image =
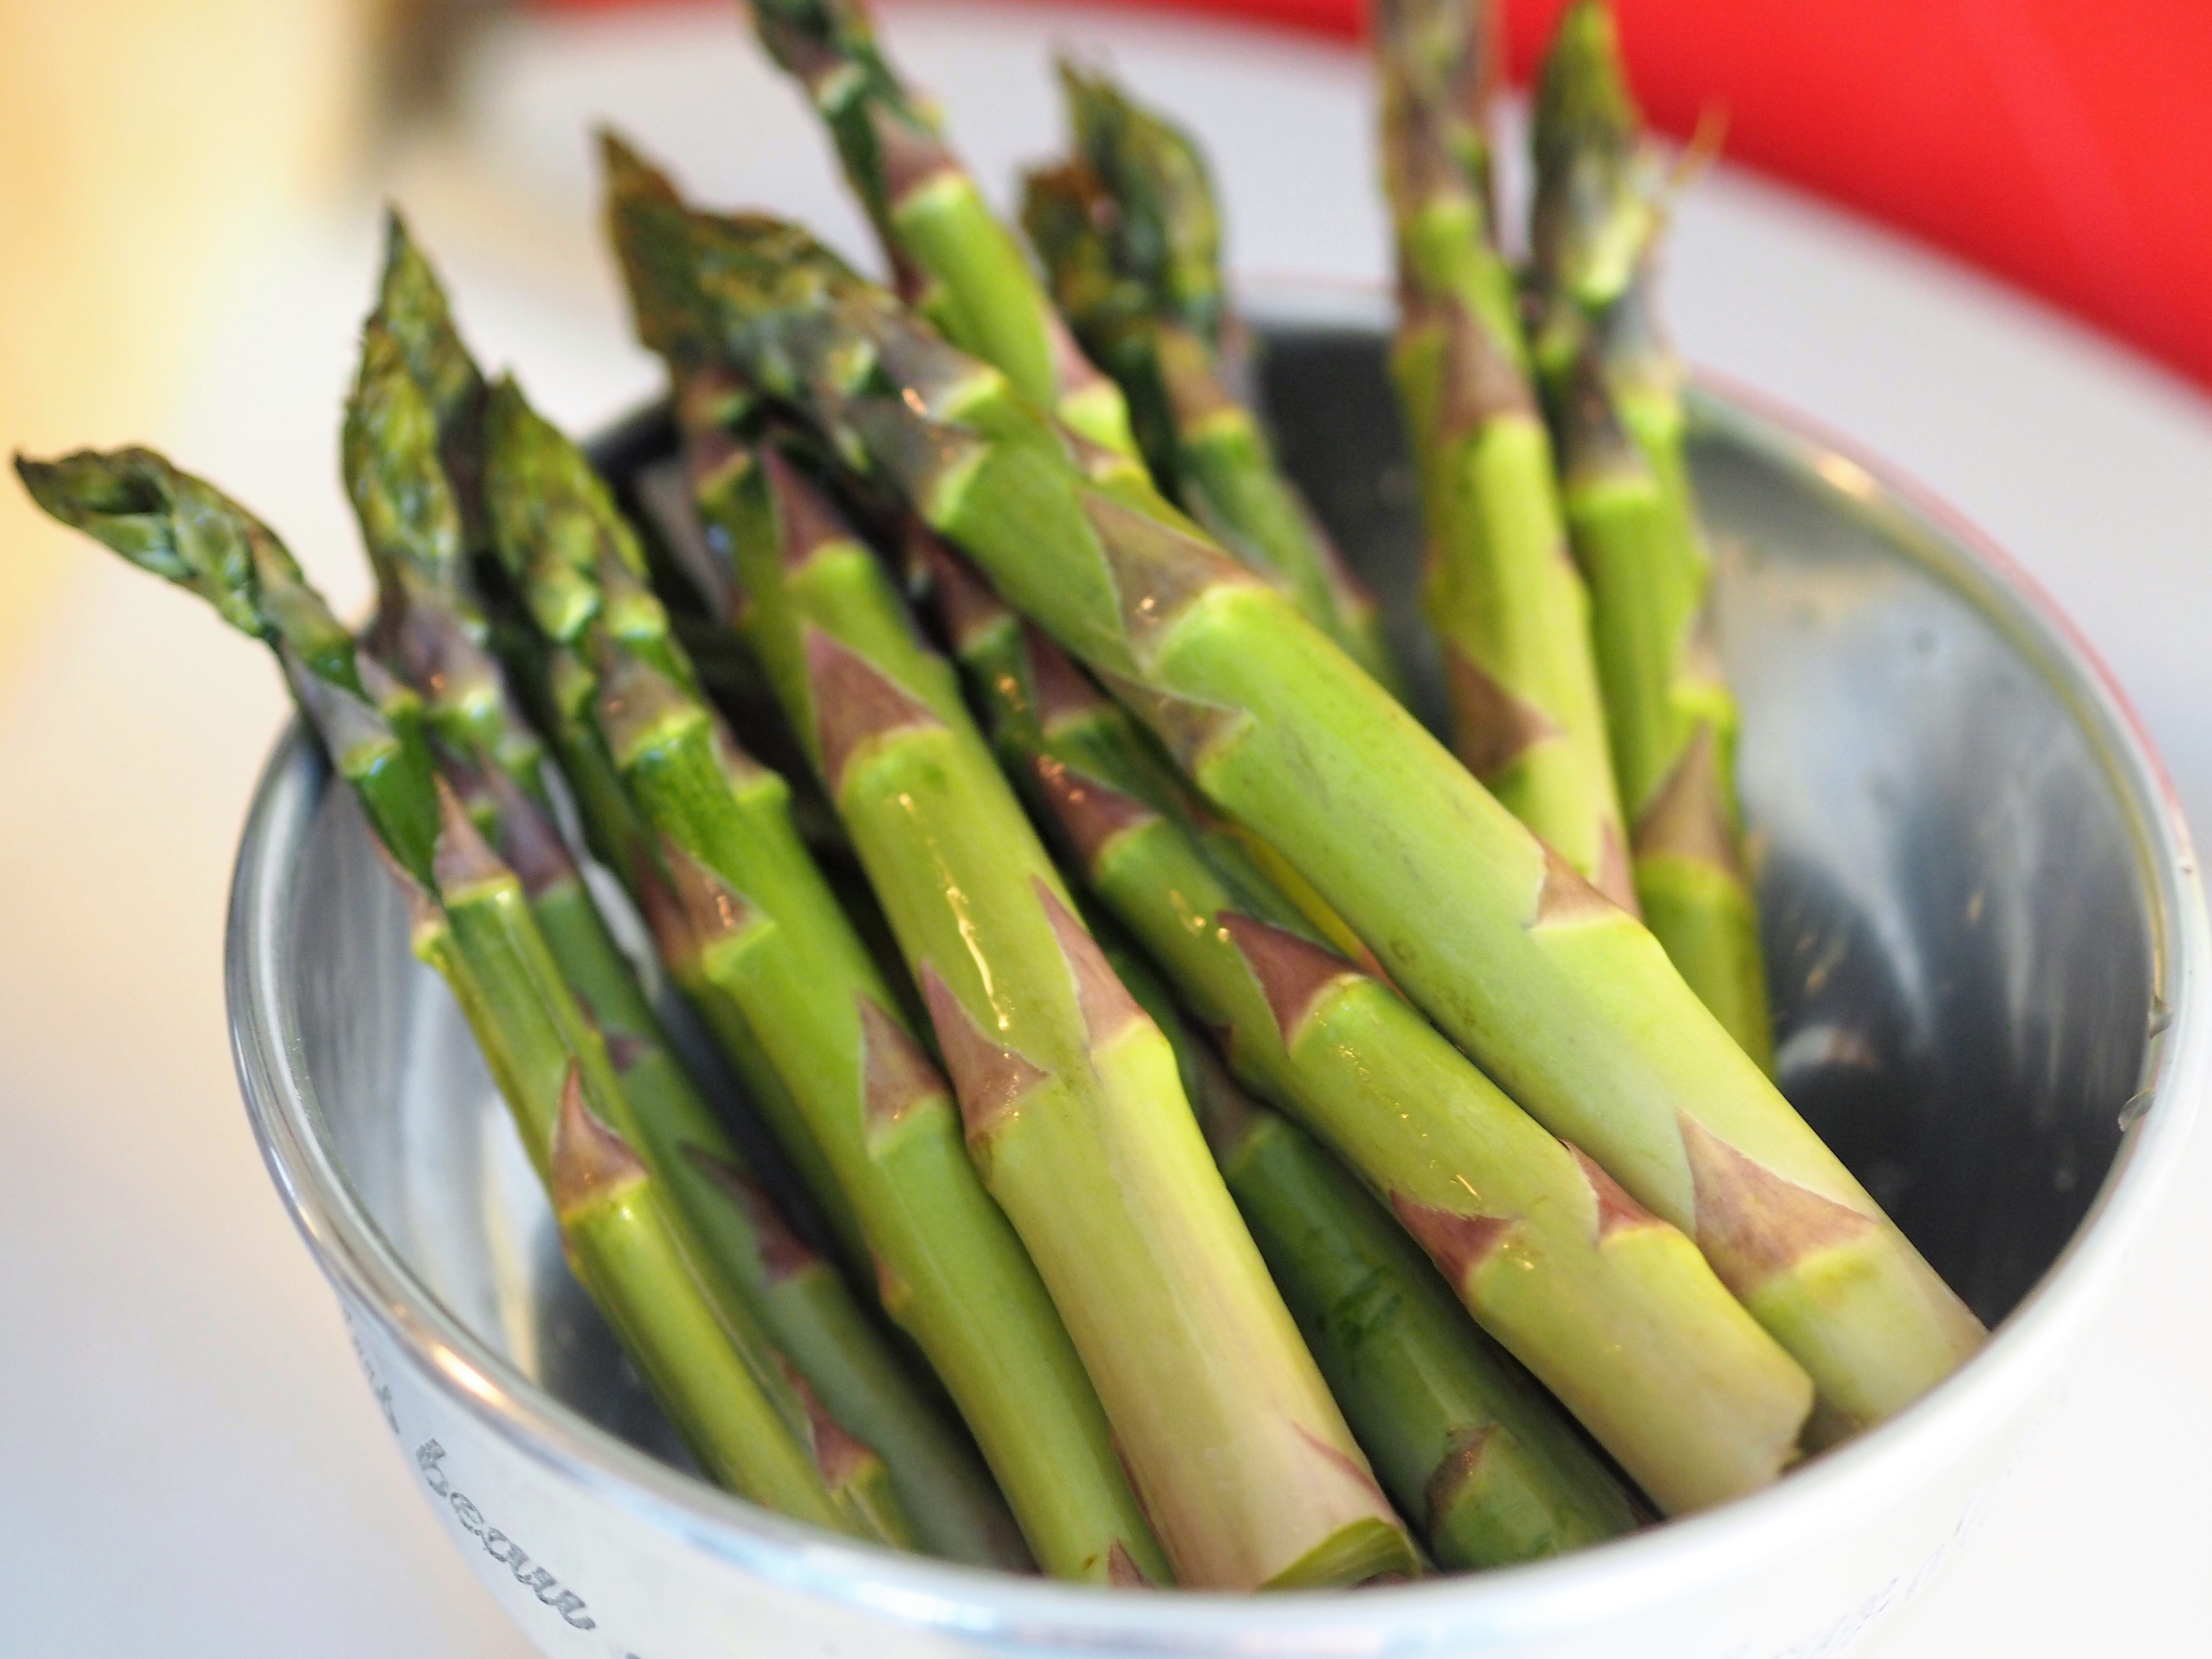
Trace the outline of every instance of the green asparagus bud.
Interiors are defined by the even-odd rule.
[[[1563,372],[1571,360],[1578,319],[1601,316],[1625,295],[1658,233],[1663,215],[1656,167],[1644,147],[1639,117],[1622,71],[1616,26],[1606,0],[1574,0],[1561,15],[1539,76],[1532,134],[1537,181],[1530,222],[1530,262],[1543,316],[1541,337],[1547,371]]]
[[[1069,113],[1075,154],[1096,177],[1114,207],[1115,263],[1146,292],[1150,309],[1200,337],[1210,352],[1220,349],[1226,309],[1222,277],[1220,222],[1214,189],[1202,154],[1194,140],[1177,125],[1131,100],[1109,76],[1062,58],[1057,66]]]
[[[1249,566],[1279,583],[1310,620],[1326,632],[1397,696],[1404,680],[1383,638],[1375,598],[1347,569],[1293,484],[1282,475],[1258,419],[1226,387],[1217,356],[1224,320],[1216,207],[1196,146],[1169,122],[1127,97],[1109,79],[1061,64],[1078,160],[1028,178],[1024,222],[1051,276],[1056,298],[1085,349],[1123,386],[1138,436],[1156,477],[1182,506]]]
[[[395,726],[387,710],[366,678],[351,635],[327,608],[280,540],[246,509],[150,450],[128,448],[106,453],[82,451],[51,463],[16,457],[15,469],[34,501],[57,520],[84,532],[140,568],[185,588],[208,602],[227,623],[276,650],[296,697],[323,737],[335,768],[360,796],[374,830],[398,867],[415,881],[428,886],[438,823],[429,759],[417,733]]]
[[[1073,428],[1111,451],[1134,453],[1127,411],[1117,389],[1082,357],[1010,231],[993,215],[973,179],[943,140],[935,108],[907,89],[880,50],[869,19],[857,0],[757,0],[751,12],[763,47],[800,84],[830,131],[850,185],[866,209],[896,275],[900,293],[949,338],[999,366],[1031,396],[1054,407]]]

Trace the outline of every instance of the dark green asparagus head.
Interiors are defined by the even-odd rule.
[[[342,438],[342,470],[367,545],[389,603],[410,588],[461,595],[469,583],[458,502],[441,457],[440,431],[433,402],[414,374],[399,341],[378,313],[365,325],[355,386],[346,404]]]
[[[1048,273],[1055,303],[1093,355],[1111,356],[1101,349],[1127,321],[1150,315],[1151,307],[1143,287],[1118,270],[1109,228],[1115,210],[1097,173],[1080,160],[1030,171],[1024,178],[1021,216],[1024,230]]]
[[[463,544],[472,554],[486,550],[489,534],[482,504],[483,416],[487,384],[459,333],[443,287],[395,210],[387,212],[386,261],[371,325],[382,328],[397,344],[408,370],[428,401],[436,425],[439,457],[452,483]]]
[[[1614,21],[1605,0],[1575,0],[1562,15],[1539,76],[1534,123],[1536,192],[1531,217],[1531,254],[1538,286],[1590,314],[1600,313],[1620,298],[1659,228],[1662,181],[1644,141],[1641,119],[1626,85]]]
[[[759,39],[770,55],[803,86],[829,128],[848,175],[896,264],[901,260],[891,216],[908,191],[958,165],[939,138],[940,121],[933,104],[905,85],[880,51],[870,19],[860,0],[753,0],[751,9]]]
[[[16,471],[36,502],[52,517],[93,537],[136,565],[200,596],[230,625],[266,644],[277,653],[295,697],[339,770],[359,792],[380,839],[402,869],[430,890],[439,812],[418,702],[365,657],[277,537],[244,507],[151,450],[128,448],[104,453],[84,450],[49,463],[16,457]]]
[[[253,515],[203,480],[179,470],[155,451],[132,447],[106,453],[82,451],[49,463],[17,456],[15,468],[35,501],[52,517],[94,538],[136,565],[198,594],[234,627],[290,655],[313,673],[360,693],[352,637],[311,586],[282,541]]]
[[[611,133],[602,134],[608,185],[606,216],[641,339],[665,360],[676,395],[678,423],[688,441],[710,436],[720,449],[733,436],[757,435],[766,422],[766,402],[737,363],[720,332],[727,319],[706,295],[708,273],[734,287],[777,287],[794,270],[825,292],[864,287],[843,263],[791,225],[758,216],[714,216],[687,208],[665,175]]]
[[[544,638],[562,646],[596,647],[602,635],[642,655],[656,670],[691,687],[694,677],[672,634],[667,613],[651,592],[642,547],[608,486],[580,449],[532,407],[510,376],[493,386],[487,406],[487,496],[496,552]]]
[[[444,441],[449,447],[474,450],[481,446],[480,425],[487,383],[454,325],[448,299],[434,271],[396,210],[387,210],[386,252],[374,319],[398,343],[409,370],[428,399]]]
[[[505,676],[489,649],[490,628],[475,593],[456,497],[440,458],[437,428],[430,402],[380,315],[366,325],[356,386],[347,404],[342,445],[343,470],[363,538],[380,580],[380,606],[373,638],[377,650],[423,698],[432,726],[445,744],[534,787],[544,748],[509,691]]]
[[[1175,320],[1218,346],[1223,313],[1219,217],[1216,198],[1201,153],[1186,132],[1162,115],[1135,102],[1109,77],[1062,59],[1058,67],[1068,106],[1075,155],[1094,178],[1109,210],[1097,216],[1116,270],[1140,285],[1153,313]]]
[[[1211,363],[1212,343],[1182,328],[1161,312],[1155,290],[1120,267],[1114,233],[1119,210],[1089,164],[1079,159],[1030,173],[1024,179],[1023,225],[1051,279],[1054,301],[1072,325],[1085,352],[1110,373],[1125,393],[1132,431],[1154,477],[1172,491],[1178,484],[1179,451],[1175,408],[1163,370],[1168,334],[1191,345]]]
[[[1503,66],[1503,9],[1495,0],[1377,0],[1372,27],[1383,106],[1382,136],[1386,179],[1395,210],[1402,219],[1443,195],[1468,195],[1486,224],[1495,224],[1490,131],[1494,91]]]
[[[881,327],[931,337],[888,294],[865,280],[796,225],[763,216],[719,216],[694,210],[684,203],[665,175],[611,137],[605,143],[608,221],[642,338],[671,362],[680,382],[703,367],[735,374],[759,390],[819,416],[816,400],[868,381],[876,362],[872,333]]]
[[[717,353],[711,322],[700,301],[690,213],[668,177],[611,129],[599,131],[601,161],[605,179],[605,216],[607,233],[623,272],[637,336],[647,348],[667,361],[676,374],[714,359]]]
[[[630,167],[611,173],[610,216],[635,298],[653,291],[682,325],[670,329],[745,380],[828,447],[837,465],[927,514],[939,489],[954,487],[977,440],[963,423],[972,410],[988,404],[995,447],[1035,445],[1066,466],[1077,447],[1048,414],[1015,392],[1001,372],[951,347],[882,289],[860,277],[796,226],[762,216],[730,217],[672,210],[666,179],[646,168]]]

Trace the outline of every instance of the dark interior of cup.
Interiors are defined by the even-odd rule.
[[[2002,1319],[2055,1261],[2110,1167],[2156,1022],[2152,892],[2142,823],[2042,636],[2013,619],[1966,554],[1854,468],[1815,465],[1802,445],[1754,415],[1701,398],[1692,459],[1716,553],[1724,654],[1744,710],[1740,779],[1753,842],[1785,1091],[1985,1321]],[[329,1142],[367,1210],[426,1288],[489,1345],[557,1397],[626,1437],[684,1462],[607,1332],[567,1273],[545,1205],[458,1013],[439,981],[408,957],[404,919],[344,791],[328,791],[304,848],[288,921],[300,1053]],[[1285,460],[1351,561],[1383,597],[1425,719],[1440,712],[1439,671],[1418,617],[1419,527],[1413,482],[1376,332],[1270,331],[1258,380]],[[625,492],[672,445],[665,420],[647,416],[607,435],[596,455]]]

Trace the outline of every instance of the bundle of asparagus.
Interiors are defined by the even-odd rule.
[[[1598,0],[1570,7],[1539,92],[1537,203],[1525,307],[1499,243],[1486,129],[1495,14],[1479,0],[1388,0],[1377,36],[1404,315],[1395,354],[1430,532],[1429,607],[1452,671],[1457,759],[1400,707],[1376,620],[1230,386],[1217,210],[1196,147],[1100,74],[1064,68],[1076,155],[1030,180],[1025,219],[1050,277],[1040,283],[849,0],[757,0],[761,39],[814,98],[890,258],[896,295],[866,283],[794,225],[690,207],[660,172],[611,138],[609,218],[641,335],[668,365],[683,466],[680,575],[659,567],[582,452],[469,355],[435,275],[396,220],[343,428],[343,464],[379,598],[361,638],[333,618],[273,533],[212,488],[143,450],[16,465],[37,501],[270,646],[410,906],[416,951],[451,984],[544,1185],[573,1265],[710,1479],[848,1537],[1097,1583],[1238,1589],[1355,1583],[1541,1558],[1764,1486],[1802,1454],[1904,1408],[1974,1352],[1983,1331],[1767,1080],[1765,995],[1730,779],[1735,708],[1699,646],[1709,580],[1685,458],[1679,370],[1650,325],[1660,197]],[[801,1191],[772,1193],[676,1053],[581,865],[611,872],[787,1155]],[[752,690],[718,708],[703,662]]]

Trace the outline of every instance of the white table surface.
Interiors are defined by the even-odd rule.
[[[219,947],[229,858],[251,782],[285,708],[269,665],[191,602],[88,550],[33,650],[0,675],[0,1654],[10,1659],[493,1657],[528,1652],[438,1532],[361,1381],[335,1310],[264,1176],[238,1103],[224,1036]],[[1681,213],[1669,292],[1680,335],[1695,358],[1810,413],[1933,487],[2013,551],[2074,617],[2133,696],[2198,823],[2212,823],[2212,684],[2202,639],[2212,619],[2212,404],[2003,289],[1826,210],[1723,167]],[[512,26],[478,52],[459,131],[398,156],[390,174],[459,290],[465,323],[488,358],[515,362],[551,413],[587,426],[651,389],[593,239],[586,120],[614,118],[712,198],[799,211],[851,248],[865,246],[812,125],[714,6],[614,21]],[[2026,1454],[1997,1512],[1885,1651],[1897,1658],[2203,1652],[2212,1622],[2212,1428],[2207,1423],[2212,1237],[2197,1219],[2212,1182],[2212,1134],[2200,1134],[2129,1285],[2113,1297],[2070,1399]],[[1056,148],[1058,113],[1042,59],[1049,44],[1104,45],[1138,88],[1184,114],[1211,147],[1230,204],[1238,268],[1379,279],[1386,264],[1360,59],[1322,46],[1157,18],[936,9],[891,13],[886,29],[913,75],[943,95],[957,138],[988,184]],[[257,505],[342,600],[366,594],[335,477],[335,410],[375,257],[373,194],[316,221],[272,231],[170,429],[147,434]]]

